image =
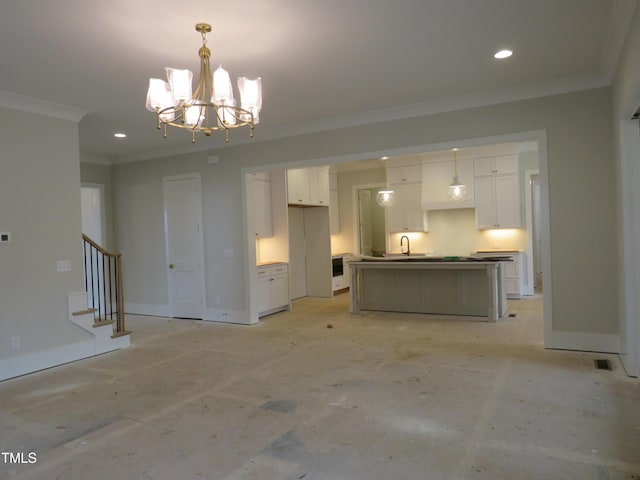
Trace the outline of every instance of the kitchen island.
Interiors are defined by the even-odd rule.
[[[362,257],[349,263],[351,277],[350,306],[351,313],[358,314],[362,310],[367,310],[454,315],[482,316],[494,322],[506,315],[507,309],[504,266],[502,261],[483,261],[469,258],[449,261],[440,259],[414,257],[396,258],[390,260],[371,257]]]

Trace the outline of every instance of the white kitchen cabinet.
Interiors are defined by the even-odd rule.
[[[271,186],[270,176],[269,172],[261,172],[259,173],[252,173],[250,180],[251,196],[253,204],[254,220],[255,234],[256,238],[273,237]]]
[[[342,275],[338,275],[334,274],[332,278],[332,289],[335,295],[335,292],[349,288],[350,284],[350,277],[348,263],[352,258],[352,254],[343,254],[341,255],[336,255],[332,256],[332,261],[339,258],[342,262]]]
[[[478,229],[511,228],[521,228],[522,226],[519,188],[517,155],[497,155],[489,157],[478,157],[474,159],[474,189],[476,225]]]
[[[422,185],[422,208],[425,210],[436,210],[462,208],[473,208],[475,204],[474,201],[474,167],[473,158],[457,158],[457,164],[458,180],[468,188],[465,199],[457,201],[451,200],[448,196],[448,187],[453,180],[454,172],[454,160],[423,162]]]
[[[387,183],[390,185],[398,185],[416,183],[422,183],[422,164],[413,164],[415,165],[388,166],[386,171],[387,175]]]
[[[514,175],[475,177],[475,211],[476,225],[478,229],[521,228],[520,202],[518,192],[518,178]]]
[[[474,175],[477,176],[503,175],[508,174],[515,175],[517,172],[517,155],[512,154],[508,155],[499,155],[488,157],[478,157],[474,158]]]
[[[396,194],[396,199],[393,205],[385,209],[387,229],[389,233],[406,232],[424,232],[428,231],[428,227],[426,213],[422,208],[421,202],[422,186],[420,183],[405,185],[394,185],[393,188]]]
[[[310,168],[294,169],[287,170],[287,181],[288,205],[316,206],[329,206],[330,201],[329,194],[329,174],[328,167],[308,167]]]
[[[494,257],[499,256],[504,257],[511,261],[505,261],[505,269],[506,291],[508,299],[521,299],[525,292],[526,270],[525,253],[516,251],[481,251],[473,254],[474,257]]]
[[[257,293],[256,298],[259,317],[280,311],[289,309],[289,291],[288,268],[288,264],[276,264],[267,266],[258,267],[256,271],[256,279]]]

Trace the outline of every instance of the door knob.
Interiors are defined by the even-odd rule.
[[[174,268],[174,264],[169,264],[169,268],[172,269]]]

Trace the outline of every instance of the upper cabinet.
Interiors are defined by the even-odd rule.
[[[387,183],[390,185],[398,185],[416,183],[422,183],[422,167],[420,163],[417,164],[390,166],[387,167]]]
[[[314,206],[329,206],[330,201],[329,188],[329,171],[328,167],[307,167],[309,168],[293,169],[287,170],[287,181],[288,205]]]
[[[435,210],[465,208],[472,208],[475,206],[474,193],[474,162],[471,156],[465,157],[459,154],[457,160],[457,170],[459,182],[465,185],[467,189],[466,197],[461,200],[453,200],[448,197],[448,186],[452,183],[455,171],[454,158],[447,159],[425,160],[422,166],[422,208],[426,210]],[[450,156],[448,152],[446,156]]]
[[[387,166],[387,182],[390,188],[395,191],[396,198],[394,204],[390,207],[385,208],[387,233],[407,232],[428,232],[427,216],[421,205],[422,183],[422,166],[419,159],[410,159],[410,160]]]
[[[478,229],[511,228],[522,228],[518,176],[518,164],[517,155],[499,155],[488,157],[478,157],[474,159],[475,182],[475,189],[476,225]]]
[[[394,185],[393,189],[395,192],[396,198],[393,205],[385,209],[387,230],[389,233],[410,232],[424,232],[428,231],[428,227],[426,213],[421,206],[421,183],[416,184],[402,185]]]

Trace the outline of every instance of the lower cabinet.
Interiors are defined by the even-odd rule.
[[[259,317],[289,309],[289,289],[288,264],[277,264],[268,266],[258,267],[256,271],[257,298]]]
[[[526,270],[525,256],[524,252],[517,252],[478,252],[472,255],[475,257],[491,257],[502,256],[510,258],[511,261],[505,262],[506,290],[508,299],[521,299],[525,292]]]

